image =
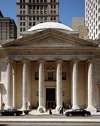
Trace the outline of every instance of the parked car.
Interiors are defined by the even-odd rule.
[[[77,109],[73,110],[65,112],[65,115],[68,116],[90,116],[91,115],[90,111],[89,111],[82,109]]]
[[[11,108],[6,110],[1,111],[0,115],[1,114],[2,115],[8,116],[6,115],[13,116],[17,116],[22,114],[24,112],[16,109]]]

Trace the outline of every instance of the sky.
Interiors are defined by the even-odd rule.
[[[60,2],[59,14],[60,18],[59,17],[60,22],[68,26],[71,26],[71,21],[72,17],[84,17],[85,9],[84,11],[85,7],[85,0],[59,0]],[[9,17],[15,20],[16,24],[17,22],[16,14],[17,14],[16,0],[0,0],[0,9],[2,12],[4,16],[5,17]]]

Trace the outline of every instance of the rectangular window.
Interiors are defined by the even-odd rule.
[[[62,72],[62,80],[66,80],[66,72]]]
[[[35,80],[39,80],[39,73],[37,72],[35,72]]]
[[[29,26],[32,26],[32,22],[29,22]]]
[[[20,28],[20,32],[22,32],[22,28]]]
[[[22,9],[22,5],[20,5],[20,9]]]
[[[33,22],[33,27],[35,24],[35,22]]]
[[[25,28],[23,28],[23,31],[25,31]]]
[[[25,26],[25,22],[23,22],[23,26]]]
[[[53,72],[48,72],[48,80],[53,80]]]

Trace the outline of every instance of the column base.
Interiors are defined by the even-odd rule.
[[[91,105],[92,106],[88,106],[86,110],[91,112],[91,114],[95,114],[96,112],[96,108],[95,107]]]
[[[71,109],[78,109],[80,108],[76,105],[74,105],[74,107],[73,105]]]
[[[26,107],[24,106],[22,106],[21,110],[26,110]]]
[[[15,107],[9,106],[5,106],[4,109],[13,109]]]
[[[57,114],[60,114],[60,108],[63,106],[56,106],[56,110],[55,108]]]
[[[44,106],[39,106],[37,110],[38,113],[44,113],[46,110]]]

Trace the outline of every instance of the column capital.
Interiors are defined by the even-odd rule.
[[[87,61],[87,63],[93,63],[94,62],[93,58],[89,58]]]
[[[26,62],[30,61],[26,58],[22,59],[22,62]]]
[[[63,63],[63,60],[61,59],[56,59],[56,62],[59,63]]]
[[[78,63],[79,62],[79,58],[77,57],[76,57],[72,59],[72,63]]]
[[[13,59],[9,58],[6,58],[5,62],[10,63],[14,63]]]
[[[38,62],[41,63],[45,63],[45,60],[43,59],[38,59]]]

